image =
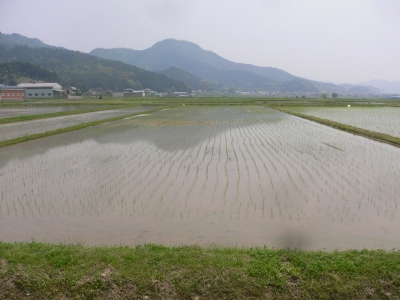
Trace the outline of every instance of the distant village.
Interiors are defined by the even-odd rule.
[[[262,97],[276,97],[299,98],[326,98],[332,96],[326,93],[315,92],[305,93],[287,93],[277,92],[255,91],[250,92],[237,90],[232,93],[232,91],[207,91],[197,90],[190,93],[177,91],[160,93],[147,88],[142,90],[125,89],[121,92],[106,91],[98,90],[89,90],[83,94],[77,87],[70,87],[63,89],[61,85],[57,83],[52,83],[34,82],[32,83],[21,83],[16,86],[0,85],[0,100],[19,100],[39,98],[62,98],[79,99],[83,97],[96,97],[100,98],[105,97],[156,97],[179,97],[214,96],[226,96],[224,95],[247,97],[255,96]],[[349,98],[382,98],[382,95],[372,94],[353,94],[350,93],[338,96]],[[400,95],[384,95],[384,98],[393,99],[400,99]]]
[[[0,100],[15,100],[41,98],[62,98],[79,99],[85,96],[98,97],[102,98],[102,96],[117,97],[145,97],[154,96],[161,97],[165,96],[184,97],[190,96],[187,92],[159,93],[148,89],[140,90],[126,89],[122,92],[102,91],[94,91],[90,90],[83,95],[77,87],[70,87],[67,89],[63,89],[61,85],[57,83],[52,83],[35,82],[31,83],[21,83],[15,86],[11,86],[0,84]]]

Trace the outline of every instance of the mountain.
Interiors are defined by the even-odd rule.
[[[360,85],[344,84],[339,85],[344,88],[346,91],[347,92],[351,94],[382,94],[381,90],[373,86],[367,85]]]
[[[81,52],[57,48],[46,48],[48,47],[34,48],[22,46],[7,47],[0,45],[0,62],[19,62],[30,63],[41,66],[52,71],[57,72],[61,84],[65,86],[75,86],[81,89],[83,92],[90,88],[100,88],[104,90],[121,90],[125,88],[133,88],[135,89],[148,88],[158,92],[172,90],[190,92],[191,88],[186,84],[168,77],[165,75],[147,71],[134,66],[111,60],[103,59]]]
[[[22,82],[31,82],[35,81],[52,82],[58,82],[59,80],[57,73],[44,68],[40,66],[29,63],[17,62],[7,62],[3,63],[0,63],[0,83],[4,82],[6,85],[8,80],[8,85],[17,85]]]
[[[29,38],[16,33],[8,34],[4,34],[0,32],[0,44],[7,47],[12,47],[18,45],[20,45],[32,47],[40,47],[59,48],[44,43],[40,40],[35,38]]]
[[[214,74],[210,73],[216,69],[229,70],[239,70],[251,72],[274,80],[281,81],[294,80],[296,77],[286,72],[276,68],[266,67],[259,67],[252,65],[232,62],[223,58],[211,51],[204,50],[199,46],[191,42],[185,41],[180,41],[172,39],[166,39],[155,44],[151,47],[143,51],[123,48],[111,49],[106,49],[98,48],[91,51],[90,54],[110,59],[118,60],[152,71],[161,71],[173,66],[177,67],[183,70],[203,78],[210,78]],[[201,68],[198,70],[195,68]]]
[[[175,67],[171,67],[159,73],[164,74],[166,74],[165,75],[176,80],[186,82],[192,89],[196,90],[209,91],[213,91],[218,90],[220,86],[214,83],[204,80],[203,80],[196,76],[192,74]]]
[[[135,50],[123,48],[111,49],[96,48],[90,54],[104,58],[120,61],[143,68],[147,70],[161,72],[172,67],[178,68],[195,76],[212,82],[216,81],[225,85],[246,88],[261,88],[274,91],[279,91],[277,82],[282,81],[290,81],[299,78],[277,68],[263,67],[259,67],[247,64],[235,63],[223,58],[212,52],[204,50],[196,44],[190,42],[169,39],[155,43],[152,47],[145,50]]]
[[[395,93],[393,94],[400,93],[400,81],[390,81],[382,80],[374,79],[376,80],[372,80],[360,83],[360,84],[364,85],[368,85],[373,86],[381,90],[381,94],[382,93],[388,94]]]
[[[213,52],[205,50],[193,43],[185,41],[180,41],[172,39],[169,39],[158,42],[148,49],[142,50],[135,50],[123,48],[109,49],[97,48],[89,53],[99,57],[120,61],[146,69],[146,70],[162,72],[164,70],[174,67],[191,74],[201,79],[222,84],[226,87],[233,87],[251,90],[256,89],[262,89],[273,92],[301,93],[328,92],[335,92],[342,93],[346,90],[337,85],[307,80],[297,77],[277,68],[265,67],[260,67],[248,64],[236,63],[223,58]],[[190,85],[189,81],[182,80]]]

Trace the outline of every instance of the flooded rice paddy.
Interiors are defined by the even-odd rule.
[[[58,129],[94,121],[142,112],[154,109],[154,107],[146,107],[142,107],[124,108],[86,113],[48,118],[28,121],[0,124],[0,141],[7,140],[27,135],[36,134]]]
[[[208,245],[212,243],[237,246],[295,247],[301,249],[396,248],[400,246],[399,226],[400,176],[400,149],[339,131],[299,118],[261,107],[184,107],[169,109],[7,147],[0,149],[0,241],[23,241],[82,242],[88,245],[115,244],[132,245],[150,243],[170,245],[193,244]]]
[[[0,119],[3,118],[15,117],[20,116],[24,116],[42,114],[69,111],[89,109],[95,109],[100,108],[103,106],[95,105],[69,105],[65,106],[28,106],[20,107],[22,106],[10,107],[0,107]]]
[[[377,132],[386,134],[397,137],[400,137],[400,107],[297,107],[295,108],[290,108],[290,110],[304,114],[345,124]]]

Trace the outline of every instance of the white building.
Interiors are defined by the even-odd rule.
[[[123,97],[127,97],[140,96],[145,97],[145,91],[143,90],[124,89],[123,93]]]
[[[187,92],[174,92],[173,95],[179,97],[184,97],[188,96]]]
[[[17,86],[19,86],[23,88],[25,88],[26,94],[26,98],[48,98],[61,97],[63,93],[62,86],[57,83],[22,83]]]

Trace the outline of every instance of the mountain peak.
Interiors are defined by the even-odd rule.
[[[36,47],[40,48],[43,47],[56,48],[56,47],[46,44],[42,41],[36,38],[29,38],[22,35],[16,33],[8,34],[4,34],[0,32],[0,44],[4,45],[5,46],[12,47],[18,45],[20,45],[32,47]]]
[[[176,67],[183,71],[190,73],[202,79],[205,79],[211,82],[217,81],[226,85],[239,87],[266,88],[270,86],[271,81],[285,81],[297,79],[297,77],[276,68],[264,67],[259,67],[248,64],[235,63],[224,58],[211,51],[205,50],[193,42],[169,38],[158,42],[151,47],[144,50],[122,49],[96,49],[91,52],[92,55],[115,60],[138,66],[147,70],[160,72],[171,67]]]

